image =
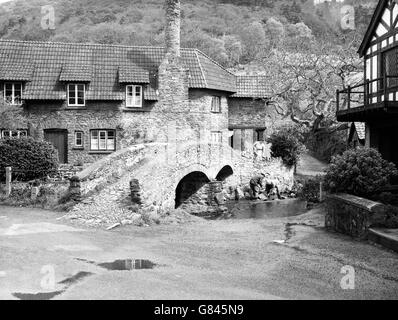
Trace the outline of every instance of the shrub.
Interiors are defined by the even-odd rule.
[[[326,174],[325,181],[325,187],[332,192],[344,192],[363,197],[372,197],[384,187],[389,184],[392,178],[398,175],[398,172],[394,164],[390,163],[383,159],[377,150],[369,148],[358,148],[345,151],[342,155],[333,157]]]
[[[304,150],[304,146],[299,140],[299,133],[294,130],[290,127],[285,127],[272,134],[267,142],[272,144],[271,151],[273,157],[280,157],[287,166],[291,167],[297,164],[300,155]]]
[[[320,193],[320,183],[321,183],[323,179],[321,176],[317,176],[317,177],[307,180],[304,184],[302,188],[299,193],[299,197],[302,199],[306,200],[309,202],[315,203],[319,203]]]
[[[43,178],[49,175],[56,173],[58,166],[58,162],[57,151],[50,143],[42,141],[37,141],[30,137],[23,138],[8,138],[0,140],[0,168],[2,169],[0,175],[0,180],[5,180],[5,167],[12,167],[13,175],[15,177],[20,181],[28,181]]]

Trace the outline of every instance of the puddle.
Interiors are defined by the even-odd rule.
[[[94,274],[90,272],[80,272],[75,275],[60,282],[58,283],[60,284],[64,284],[68,286],[69,286],[76,283],[85,278]]]
[[[157,265],[149,260],[144,260],[138,259],[140,260],[125,259],[127,260],[116,260],[112,262],[108,263],[101,263],[97,265],[104,268],[108,270],[119,271],[141,270],[144,269],[152,269]]]
[[[24,293],[13,293],[12,295],[17,298],[21,300],[49,300],[53,298],[58,295],[62,294],[65,290],[61,290],[63,291],[59,291],[44,293],[38,293],[34,294]]]
[[[154,269],[158,264],[151,262],[153,261],[142,259],[121,259],[110,262],[98,263],[93,261],[77,258],[76,260],[84,262],[91,264],[93,264],[111,271],[126,271],[137,270],[150,269]]]

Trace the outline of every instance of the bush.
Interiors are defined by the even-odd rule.
[[[300,134],[294,130],[290,127],[285,127],[276,132],[272,134],[267,142],[272,144],[271,151],[273,157],[281,157],[286,166],[292,167],[298,163],[300,154],[304,151],[304,145],[299,141]]]
[[[320,183],[322,182],[323,178],[319,176],[316,177],[308,180],[304,183],[304,184],[302,188],[299,193],[299,197],[304,200],[306,200],[309,202],[315,203],[319,203],[320,193]]]
[[[37,141],[30,137],[26,137],[24,138],[8,138],[0,140],[0,166],[1,170],[0,175],[0,181],[5,179],[4,167],[12,167],[13,177],[16,177],[20,181],[28,181],[36,179],[40,179],[57,172],[58,166],[58,158],[56,149],[49,142]]]
[[[329,165],[325,179],[325,187],[332,192],[344,192],[363,197],[371,197],[380,192],[381,188],[389,184],[392,178],[398,175],[398,172],[394,164],[390,163],[383,159],[377,150],[369,148],[357,148],[348,150],[341,155],[333,157],[330,165]]]

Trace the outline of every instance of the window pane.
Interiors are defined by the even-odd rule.
[[[99,134],[99,149],[102,150],[106,150],[106,131],[100,131]]]
[[[108,150],[115,150],[115,132],[113,131],[108,131],[107,149]]]
[[[134,106],[139,107],[141,107],[142,101],[142,87],[140,86],[135,86],[135,95]]]
[[[127,96],[132,96],[133,94],[133,87],[131,86],[127,86],[126,88],[127,92]]]
[[[126,104],[128,106],[133,106],[134,103],[133,98],[134,97],[127,97]]]
[[[23,130],[19,132],[20,137],[26,137],[27,135],[27,131]]]
[[[98,132],[96,129],[95,131],[91,131],[91,140],[90,145],[91,143],[91,149],[94,150],[98,150]]]
[[[12,101],[12,84],[8,83],[6,83],[5,86],[5,98],[6,102],[11,103],[12,103],[13,99]]]
[[[12,137],[18,137],[18,131],[12,131],[11,134]]]
[[[75,105],[76,103],[76,94],[75,85],[70,85],[72,84],[68,85],[69,91],[69,95],[68,100],[69,105]]]
[[[84,92],[78,91],[78,99],[77,104],[80,105],[84,105]]]
[[[22,100],[21,98],[22,94],[21,87],[19,84],[16,84],[14,88],[14,104],[21,104]]]
[[[83,145],[83,141],[82,141],[83,136],[82,132],[76,132],[75,135],[75,145],[77,146],[81,146]]]
[[[83,105],[85,104],[84,99],[84,94],[85,88],[84,84],[78,84],[77,87],[77,104],[79,105]]]

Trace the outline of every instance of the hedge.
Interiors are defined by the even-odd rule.
[[[12,167],[13,177],[20,181],[27,181],[44,178],[57,172],[58,166],[58,154],[56,149],[50,143],[43,141],[37,141],[30,137],[26,137],[22,138],[6,138],[0,140],[0,178],[3,182],[5,179],[5,167]]]

